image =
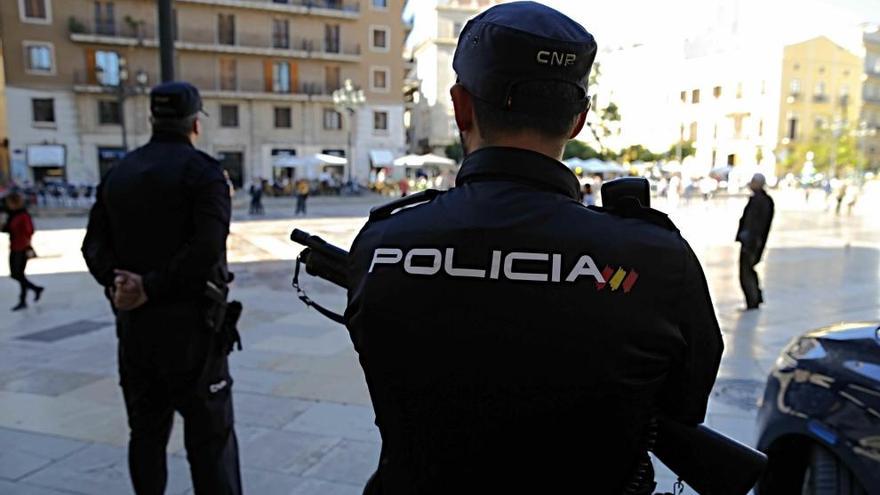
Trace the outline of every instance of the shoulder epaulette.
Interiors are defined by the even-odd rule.
[[[626,206],[617,208],[607,208],[595,206],[588,206],[588,209],[605,213],[624,218],[633,218],[642,220],[670,231],[678,232],[679,230],[668,216],[667,214],[649,207],[645,207],[627,204]]]
[[[371,209],[369,217],[369,221],[382,220],[388,218],[397,212],[403,209],[430,202],[446,192],[433,189],[428,189],[423,191],[397,199],[383,205],[377,206]]]

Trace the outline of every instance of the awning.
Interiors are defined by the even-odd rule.
[[[369,155],[372,167],[380,168],[383,167],[388,167],[392,166],[394,158],[394,154],[390,150],[384,149],[369,150]]]
[[[395,166],[410,167],[422,167],[428,165],[441,166],[455,166],[456,162],[451,159],[433,154],[426,154],[424,155],[407,155],[397,159],[393,162]]]

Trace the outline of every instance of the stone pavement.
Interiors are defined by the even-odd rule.
[[[237,211],[230,243],[230,258],[237,276],[232,296],[246,305],[241,325],[245,350],[232,356],[237,424],[246,491],[253,494],[357,494],[377,462],[379,439],[362,375],[345,329],[304,308],[290,289],[291,261],[299,250],[286,239],[294,225],[346,247],[364,221],[368,201],[315,204],[308,218],[291,219],[273,211],[268,220],[253,220]],[[115,338],[111,315],[102,295],[86,273],[78,252],[84,218],[39,219],[35,247],[40,256],[29,268],[36,282],[48,287],[44,300],[21,313],[6,313],[0,323],[0,494],[130,494],[125,449],[127,431],[121,395],[117,385]],[[676,205],[661,202],[694,246],[706,270],[727,345],[707,424],[747,443],[753,443],[756,402],[768,370],[784,343],[806,330],[841,320],[879,319],[880,217],[869,214],[880,206],[880,193],[863,198],[851,216],[835,216],[816,194],[807,205],[799,192],[775,192],[778,211],[765,262],[759,265],[768,302],[760,311],[743,313],[737,274],[738,247],[732,242],[744,197]],[[191,493],[179,424],[170,442],[169,494]],[[331,307],[343,308],[344,292],[327,283],[309,278],[305,283],[312,297]],[[0,269],[0,292],[12,307],[15,288],[4,265]],[[671,489],[672,476],[660,468],[660,488]],[[0,237],[0,256],[6,256],[6,236]]]

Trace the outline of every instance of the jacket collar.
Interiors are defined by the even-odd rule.
[[[561,162],[540,153],[529,150],[509,147],[487,147],[474,151],[466,157],[456,178],[456,185],[459,186],[473,182],[492,180],[511,180],[528,184],[543,189],[549,189],[566,195],[576,200],[579,198],[579,182],[573,173]]]
[[[187,145],[192,146],[192,144],[188,137],[178,133],[170,132],[156,132],[152,134],[150,141],[152,143],[158,142],[167,143],[171,142],[174,143],[182,143]]]

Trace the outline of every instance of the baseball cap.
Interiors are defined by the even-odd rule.
[[[159,84],[152,89],[150,95],[150,106],[152,117],[160,119],[179,119],[191,116],[199,112],[208,115],[203,109],[201,97],[196,87],[186,82],[175,81]]]
[[[558,112],[560,106],[547,103],[561,103],[563,107],[570,107],[573,114],[582,112],[588,108],[587,84],[590,71],[596,55],[597,46],[593,36],[581,25],[555,9],[530,1],[521,1],[496,5],[470,20],[461,32],[453,61],[458,80],[473,96],[506,110],[531,113]],[[571,84],[581,90],[581,97],[576,100],[549,97],[540,99],[514,98],[516,85],[533,81],[555,81]]]

